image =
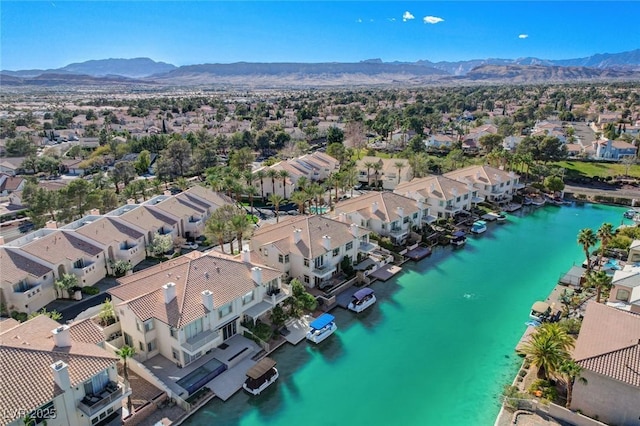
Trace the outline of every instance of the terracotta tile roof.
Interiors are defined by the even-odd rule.
[[[256,230],[251,241],[251,245],[255,249],[269,245],[273,245],[284,254],[293,253],[308,259],[312,259],[327,252],[322,243],[323,235],[331,236],[331,249],[337,248],[357,239],[350,232],[349,228],[351,224],[342,222],[317,215],[311,216],[299,216],[288,218],[276,224],[264,226]],[[294,244],[294,232],[297,228],[301,230],[301,237],[298,243]],[[368,230],[358,227],[359,237],[368,234]]]
[[[580,333],[574,351],[574,358],[579,361],[613,352],[636,345],[640,339],[640,315],[635,314],[598,303],[591,302],[587,305]]]
[[[87,242],[75,236],[71,232],[57,231],[32,242],[22,247],[22,250],[35,256],[47,262],[55,265],[63,262],[67,260],[74,261],[84,256],[92,257],[97,255],[102,252],[101,248]]]
[[[0,260],[1,282],[4,283],[14,284],[28,277],[28,276],[41,277],[53,271],[50,268],[32,260],[20,254],[18,250],[13,250],[8,248],[0,247]]]
[[[198,197],[211,203],[215,206],[219,207],[228,204],[235,204],[234,200],[227,196],[223,194],[216,192],[210,190],[200,185],[197,185],[190,188],[182,194],[187,194],[193,196]]]
[[[4,179],[0,185],[0,191],[4,191],[5,190],[9,192],[15,191],[21,185],[24,180],[24,179],[20,177],[16,177],[8,175],[5,175],[7,179]]]
[[[578,364],[583,368],[631,385],[636,387],[640,387],[640,341],[636,344],[607,353],[578,361]]]
[[[159,229],[165,226],[172,226],[178,223],[176,219],[167,215],[156,207],[154,206],[141,206],[119,216],[123,220],[128,222],[142,229],[149,230],[153,228]]]
[[[462,195],[470,193],[471,191],[466,184],[443,176],[430,176],[422,178],[417,178],[410,181],[399,184],[394,191],[395,193],[413,198],[409,193],[417,193],[426,199],[432,198],[440,200],[450,200]]]
[[[389,223],[402,218],[398,212],[398,207],[402,207],[404,216],[409,216],[419,211],[416,201],[410,198],[390,192],[372,192],[361,196],[347,200],[341,201],[335,205],[335,209],[336,213],[343,213],[349,214],[357,212],[366,219],[373,218],[381,221],[385,223]],[[377,211],[372,214],[372,203],[377,202]]]
[[[137,273],[120,279],[120,285],[107,291],[129,306],[139,319],[144,320],[155,318],[174,327],[182,327],[206,314],[201,297],[202,290],[210,290],[213,294],[214,308],[218,308],[247,293],[256,287],[252,277],[251,267],[261,266],[264,283],[280,277],[282,272],[260,265],[245,263],[219,254],[192,252],[187,256],[183,256]],[[176,283],[176,297],[165,305],[162,286],[170,282]]]
[[[506,182],[519,176],[515,175],[513,178],[509,172],[488,166],[483,165],[481,166],[471,166],[446,173],[443,176],[456,180],[465,181],[472,183],[487,184],[492,185],[497,183]]]
[[[104,342],[105,339],[101,329],[94,323],[92,319],[88,318],[70,324],[70,329],[71,337],[73,341],[95,344],[96,345],[99,343]]]
[[[155,207],[164,212],[171,214],[180,218],[186,218],[195,215],[199,215],[205,212],[205,209],[182,198],[171,197],[155,205]]]
[[[102,217],[102,218],[91,223],[84,225],[76,230],[76,232],[93,240],[105,245],[109,245],[113,242],[123,242],[132,239],[136,240],[145,235],[130,226],[111,217]]]
[[[34,409],[49,401],[63,392],[55,383],[51,364],[60,361],[67,362],[71,385],[76,386],[100,372],[116,364],[117,358],[95,344],[72,341],[71,347],[58,348],[54,345],[51,331],[61,325],[45,316],[41,315],[6,331],[0,334],[0,357],[2,364],[0,371],[0,411],[7,413],[17,408]]]

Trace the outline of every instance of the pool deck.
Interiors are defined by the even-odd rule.
[[[395,265],[387,264],[379,269],[372,273],[369,277],[378,279],[382,281],[387,281],[398,273],[402,271],[401,267]]]

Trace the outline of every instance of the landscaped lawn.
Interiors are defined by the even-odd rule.
[[[572,161],[563,161],[553,164],[568,169],[567,177],[595,177],[593,176],[603,177],[621,175],[625,175],[627,168],[624,164],[612,163],[607,163]],[[640,178],[640,165],[635,164],[629,167],[629,175]]]

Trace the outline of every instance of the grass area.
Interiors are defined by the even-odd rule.
[[[623,164],[603,162],[561,161],[553,164],[562,167],[568,170],[568,177],[592,177],[596,176],[601,177],[621,175],[625,174],[627,170],[627,166]],[[635,177],[640,178],[640,165],[635,165],[628,167],[628,175]]]

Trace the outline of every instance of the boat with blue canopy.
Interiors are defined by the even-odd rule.
[[[465,244],[466,242],[466,234],[464,231],[458,230],[453,233],[450,243],[456,246],[461,246]]]
[[[324,340],[332,334],[337,330],[337,326],[334,321],[335,321],[335,317],[332,314],[325,313],[313,321],[309,325],[310,329],[306,335],[306,338],[312,342],[317,344]]]
[[[367,287],[368,288],[363,288],[355,292],[353,296],[351,301],[347,307],[350,310],[358,313],[363,311],[372,305],[376,302],[376,297],[373,290]]]

